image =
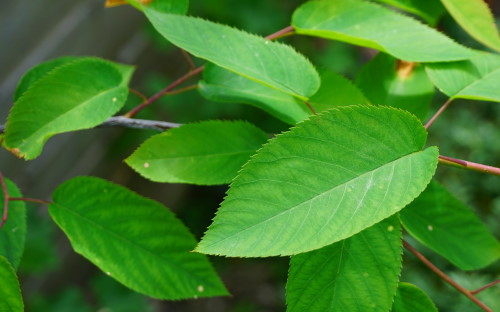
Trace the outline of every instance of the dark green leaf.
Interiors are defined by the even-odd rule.
[[[267,144],[246,164],[232,183],[227,195],[212,224],[197,248],[202,253],[244,257],[259,256],[292,255],[320,248],[349,237],[399,211],[423,191],[433,175],[436,167],[438,154],[437,148],[432,147],[422,151],[426,138],[426,132],[419,120],[409,113],[389,107],[357,106],[348,106],[329,110],[300,123],[290,131],[278,136]]]
[[[395,215],[372,226],[349,238],[318,250],[291,257],[290,271],[287,286],[287,312],[317,311],[326,312],[347,311],[357,311],[384,312],[389,311],[392,305],[392,299],[396,291],[400,273],[402,257],[401,231],[399,218]]]
[[[433,27],[435,26],[438,20],[445,11],[445,9],[440,1],[433,1],[411,0],[376,0],[382,2],[416,15],[422,18]]]
[[[126,161],[132,168],[148,179],[158,182],[183,183],[210,185],[224,184],[228,183],[234,178],[241,167],[268,138],[267,134],[251,124],[244,122],[207,121],[199,123],[188,124],[151,137],[132,154]]]
[[[392,312],[439,312],[431,300],[422,290],[415,286],[411,284],[407,283],[400,283],[395,296],[394,303],[392,308]]]
[[[9,262],[4,257],[0,256],[0,311],[5,312],[20,312],[24,311],[22,298],[19,283],[16,275],[14,270],[11,266]]]
[[[188,230],[171,212],[158,202],[140,196],[125,188],[97,178],[85,177],[78,177],[64,183],[57,188],[53,195],[54,203],[49,206],[49,211],[53,219],[69,238],[74,249],[88,259],[102,270],[126,286],[136,291],[158,299],[178,299],[215,296],[228,294],[205,256],[190,252],[196,244],[196,240]]]

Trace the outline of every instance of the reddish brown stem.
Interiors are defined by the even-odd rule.
[[[134,89],[130,88],[129,87],[129,92],[134,94],[138,96],[142,99],[143,99],[144,102],[148,100],[148,99],[145,95],[138,91]]]
[[[490,312],[494,312],[489,308],[472,294],[471,292],[454,281],[447,275],[438,268],[418,251],[407,242],[403,240],[403,244],[406,249],[412,253],[429,268],[442,279],[463,294],[480,307],[485,311]]]
[[[449,157],[441,155],[440,155],[438,159],[440,164],[441,163],[447,165],[461,168],[480,172],[500,176],[500,168],[495,167],[481,164],[468,161]]]
[[[317,113],[310,103],[311,102],[307,101],[305,103],[307,106],[315,116]]]
[[[283,37],[288,36],[294,34],[294,28],[293,26],[289,26],[285,28],[267,36],[265,38],[269,40],[274,40]]]
[[[426,123],[425,128],[428,129],[434,122],[443,112],[450,104],[452,102],[452,98],[449,98],[436,113],[432,116],[430,120]]]
[[[191,71],[196,69],[196,67],[192,59],[189,54],[185,50],[181,49],[181,52],[184,58],[188,64]]]
[[[51,204],[51,202],[39,199],[31,198],[27,198],[13,197],[9,197],[9,201],[18,201],[31,202],[41,204]]]
[[[474,291],[470,291],[472,292],[470,293],[474,295],[482,291],[495,285],[500,283],[500,280],[495,280],[497,281],[494,281],[490,283],[489,283],[482,287]]]
[[[198,88],[198,84],[193,84],[195,85],[192,85],[181,88],[165,93],[165,95],[173,95],[182,93],[188,91],[193,90]]]
[[[9,196],[5,181],[5,180],[2,173],[0,171],[0,182],[4,197],[3,206],[3,210],[2,219],[0,223],[0,227],[1,229],[7,220],[8,216],[8,206]]]

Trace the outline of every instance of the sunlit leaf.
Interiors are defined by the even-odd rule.
[[[400,283],[398,288],[394,299],[394,303],[391,311],[394,312],[438,312],[438,311],[434,304],[428,296],[419,288],[411,284],[407,283]]]
[[[23,303],[22,299],[21,292],[18,280],[14,270],[8,261],[4,257],[0,256],[0,311],[5,312],[20,312],[24,311]]]
[[[377,1],[391,5],[395,7],[416,15],[424,19],[428,23],[432,26],[435,26],[438,20],[445,11],[445,9],[442,4],[438,1],[407,0],[375,0]]]

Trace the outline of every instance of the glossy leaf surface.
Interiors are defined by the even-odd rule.
[[[393,305],[392,312],[438,312],[438,311],[434,304],[428,296],[419,288],[411,284],[407,283],[400,283],[395,296]]]
[[[466,270],[480,269],[492,263],[500,258],[500,244],[482,223],[476,215],[438,183],[433,181],[421,195],[401,211],[401,219],[406,230],[415,238],[447,259],[461,269]]]
[[[11,266],[9,262],[4,257],[0,256],[0,311],[5,312],[20,312],[24,311],[23,303],[22,299],[21,292],[18,280],[14,270]]]
[[[41,153],[44,144],[51,136],[60,133],[95,127],[117,112],[123,106],[128,94],[128,83],[134,68],[94,58],[82,58],[58,67],[46,74],[35,82],[15,103],[9,116],[5,132],[5,144],[15,155],[28,159],[33,159]]]
[[[399,211],[425,189],[435,171],[438,154],[437,148],[433,147],[421,151],[426,139],[426,132],[419,120],[407,112],[387,107],[357,106],[349,106],[332,109],[312,117],[273,139],[267,144],[245,165],[231,185],[227,195],[211,225],[196,250],[203,253],[245,257],[259,256],[292,255],[320,248],[349,237]]]
[[[6,258],[14,269],[18,268],[24,250],[26,237],[26,210],[25,203],[21,201],[9,201],[9,205],[8,218],[4,225],[0,230],[0,255]],[[6,186],[10,197],[23,197],[17,187],[12,181],[5,179]],[[0,190],[0,203],[2,203],[2,207],[0,209],[3,213],[3,208],[4,194]]]
[[[349,238],[314,251],[294,256],[291,259],[289,277],[287,283],[287,312],[316,311],[329,312],[344,311],[365,311],[382,312],[389,311],[392,305],[392,299],[396,290],[402,263],[401,229],[398,216],[393,216],[360,232]]]
[[[226,295],[227,292],[205,256],[190,252],[196,244],[196,240],[185,226],[165,207],[159,203],[140,196],[125,188],[97,178],[85,177],[78,177],[65,182],[56,189],[53,196],[54,203],[49,206],[50,215],[69,238],[73,248],[109,275],[128,287],[136,291],[158,299],[178,299]]]
[[[472,57],[473,51],[456,43],[449,38],[429,27],[411,18],[395,12],[374,3],[370,3],[362,0],[336,0],[334,1],[313,1],[306,3],[297,9],[293,16],[292,24],[298,33],[341,41],[379,50],[390,54],[399,59],[416,62],[432,62],[460,60]]]
[[[188,183],[208,185],[224,184],[228,183],[234,178],[241,167],[268,139],[267,134],[253,125],[245,122],[206,121],[204,122],[184,125],[179,128],[169,130],[161,134],[153,136],[137,149],[126,161],[131,167],[145,177],[155,182]]]
[[[356,84],[363,92],[372,104],[390,106],[400,108],[408,111],[414,114],[421,120],[426,117],[430,103],[434,94],[434,87],[428,77],[422,65],[410,62],[398,61],[389,55],[380,53],[364,66],[357,78]]]

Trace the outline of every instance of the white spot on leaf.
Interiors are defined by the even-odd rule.
[[[112,274],[110,272],[106,272],[106,275],[110,276]]]
[[[203,292],[204,291],[204,287],[201,285],[200,284],[197,288],[198,292]]]
[[[117,98],[115,97],[113,97],[112,101],[115,102],[117,101]]]
[[[428,225],[427,228],[429,231],[433,231],[433,226],[432,225]]]
[[[144,164],[144,168],[149,168],[149,166],[150,166],[148,162],[147,162],[145,163]]]
[[[389,225],[387,229],[390,233],[391,232],[395,229],[394,228],[391,224],[390,227]]]

